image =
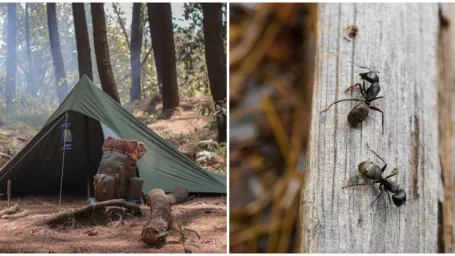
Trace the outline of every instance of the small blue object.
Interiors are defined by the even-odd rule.
[[[61,135],[62,133],[61,140],[62,150],[72,150],[73,145],[72,140],[72,134],[71,130],[72,126],[71,122],[68,119],[68,113],[66,113],[66,119],[64,124],[62,124],[61,129]]]
[[[94,198],[90,197],[91,198],[88,198],[84,204],[85,205],[92,204],[90,203],[95,203],[98,201]]]

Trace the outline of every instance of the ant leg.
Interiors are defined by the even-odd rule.
[[[391,195],[390,197],[390,192],[386,191],[388,195],[389,202],[390,206],[392,204]]]
[[[366,145],[370,151],[374,153],[378,158],[382,160],[385,164],[383,168],[381,170],[382,174],[384,172],[387,166],[387,164],[383,158],[378,155],[378,154],[369,147],[368,143],[366,143]]]
[[[378,96],[380,97],[376,97],[369,101],[371,102],[378,99],[384,98],[384,96]]]
[[[370,109],[381,112],[382,118],[382,135],[384,131],[384,115],[383,111],[376,107],[372,106],[370,106]]]
[[[385,179],[387,179],[394,176],[398,174],[399,173],[394,173],[384,178]]]
[[[384,189],[382,188],[383,186],[382,185],[380,186],[379,187],[381,191],[381,192],[372,203],[371,206],[372,208],[373,205],[379,198],[384,192]]]
[[[320,113],[327,111],[331,106],[340,102],[347,101],[355,101],[364,102],[364,100],[356,99],[342,99],[344,100],[339,100],[334,102],[325,109],[319,112],[322,112]]]

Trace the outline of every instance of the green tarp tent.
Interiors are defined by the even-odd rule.
[[[135,139],[144,142],[148,148],[145,156],[137,161],[139,175],[144,181],[144,194],[154,188],[159,188],[168,193],[178,186],[186,187],[190,192],[203,193],[226,193],[226,176],[202,169],[186,156],[178,151],[140,121],[133,116],[119,104],[92,83],[88,77],[83,76],[38,133],[31,139],[25,147],[0,169],[0,193],[6,191],[7,180],[12,180],[12,195],[53,194],[59,191],[62,174],[62,161],[64,164],[62,194],[87,194],[87,189],[92,188],[92,178],[96,173],[102,154],[102,145],[105,138],[110,135],[114,137],[131,140]],[[68,119],[72,122],[73,150],[62,153],[60,140],[61,136],[61,127],[65,120],[65,113],[68,113]]]

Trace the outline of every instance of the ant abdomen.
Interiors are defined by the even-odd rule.
[[[358,124],[362,122],[366,119],[368,115],[370,110],[369,106],[365,103],[363,102],[359,102],[349,113],[347,119],[349,123],[353,126],[357,126]]]

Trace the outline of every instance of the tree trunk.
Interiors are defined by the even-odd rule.
[[[160,61],[160,56],[161,52],[159,49],[159,43],[157,39],[154,43],[153,38],[151,38],[151,43],[154,55],[155,64],[156,70],[157,81],[160,95],[163,96],[162,87],[162,75]],[[154,7],[151,3],[147,3],[147,8],[149,23],[151,37],[153,37],[153,34],[159,34],[160,32],[159,26],[152,26],[152,22],[151,18],[153,13],[152,10]]]
[[[205,48],[205,54],[210,85],[210,87],[214,103],[224,100],[227,96],[227,90],[226,86],[227,82],[226,77],[227,74],[226,69],[226,53],[224,47],[222,20],[222,10],[221,12],[222,4],[220,3],[201,3],[204,17],[203,20],[204,38]],[[226,141],[226,119],[224,116],[224,120],[217,121],[218,131],[218,141]]]
[[[130,57],[131,65],[131,80],[132,82],[130,94],[130,101],[134,101],[141,98],[141,57],[142,41],[141,12],[142,3],[133,3],[133,10],[132,16],[131,33]]]
[[[66,76],[63,59],[61,51],[58,28],[56,13],[56,3],[47,3],[47,11],[48,25],[50,40],[53,62],[54,66],[55,82],[57,90],[57,94],[60,104],[64,99],[68,92],[68,85],[66,80]]]
[[[8,108],[12,110],[15,108],[16,86],[16,48],[17,50],[16,41],[16,35],[17,31],[16,26],[16,3],[8,3],[7,6],[8,11],[8,15],[7,52],[7,70],[6,93],[6,101]]]
[[[32,59],[31,53],[30,38],[30,34],[29,13],[29,5],[27,2],[25,5],[25,30],[26,48],[27,54],[28,68],[28,76],[27,91],[31,96],[36,97],[37,95],[37,89],[34,66]]]
[[[118,93],[114,77],[110,60],[108,44],[107,39],[107,33],[105,20],[104,3],[91,3],[91,8],[93,27],[93,33],[97,65],[100,79],[103,91],[109,95],[115,100],[120,103],[120,99]]]
[[[159,189],[153,189],[148,193],[147,198],[147,203],[150,207],[151,212],[150,219],[147,223],[143,228],[141,236],[141,240],[146,243],[152,246],[160,247],[164,244],[166,240],[166,236],[157,237],[157,235],[165,231],[169,230],[172,224],[172,218],[170,205],[167,197],[163,190]]]
[[[84,3],[72,3],[74,22],[76,40],[78,57],[78,63],[79,75],[80,79],[85,73],[93,82],[93,76],[91,55],[91,51],[85,11]]]
[[[171,110],[178,106],[179,106],[179,99],[176,72],[176,67],[175,50],[171,9],[170,3],[149,3],[147,4],[152,41],[152,46],[154,50],[155,60],[157,67],[158,78],[162,80],[163,112],[167,110]]]
[[[437,89],[438,85],[437,53],[439,21],[437,4],[343,4],[319,4],[319,27],[310,139],[305,184],[302,193],[301,207],[302,235],[300,252],[316,253],[433,253],[437,251],[438,231],[438,200],[442,193],[441,174],[438,153]],[[342,102],[335,105],[326,112],[319,113],[337,99],[361,98],[359,91],[344,93],[345,88],[360,81],[359,73],[367,71],[347,62],[350,61],[379,71],[380,83],[383,89],[379,94],[385,98],[374,101],[372,105],[384,111],[384,134],[381,127],[381,113],[371,110],[366,120],[356,128],[348,125],[347,114],[358,102]],[[341,188],[358,178],[357,164],[369,159],[382,167],[382,161],[366,148],[366,143],[389,164],[383,176],[391,174],[394,167],[398,168],[398,175],[389,179],[400,185],[407,195],[407,202],[399,208],[389,202],[386,194],[382,195],[371,208],[370,204],[380,193],[377,185]],[[344,38],[344,28],[355,23],[360,30],[354,40],[349,41]],[[358,183],[371,183],[371,180],[360,178]]]
[[[441,24],[439,38],[439,72],[440,82],[438,88],[438,104],[439,132],[439,152],[442,176],[442,182],[444,186],[444,201],[440,202],[438,210],[441,216],[440,219],[438,253],[455,253],[455,227],[453,226],[455,222],[455,197],[454,193],[455,185],[455,74],[452,72],[455,67],[455,46],[452,44],[455,37],[455,4],[441,4],[441,14],[446,15],[441,17],[441,23],[444,23],[444,17],[448,17],[452,24]]]

